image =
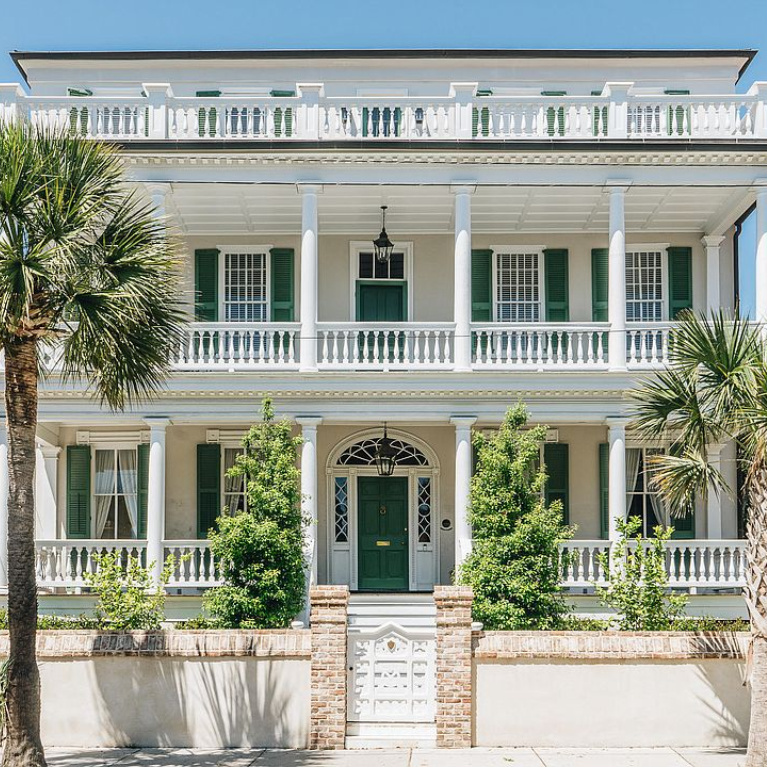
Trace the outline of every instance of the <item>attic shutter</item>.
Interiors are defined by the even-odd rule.
[[[547,480],[545,488],[545,501],[547,506],[556,501],[561,501],[565,523],[569,522],[569,445],[561,443],[544,444],[543,450],[544,460],[547,476]]]
[[[669,281],[669,316],[673,321],[682,311],[692,309],[692,249],[688,247],[670,247],[667,249],[668,257]]]
[[[220,481],[221,475],[221,461],[220,444],[197,444],[197,536],[201,539],[207,538],[209,530],[215,526],[216,520],[221,514],[222,509]]]
[[[609,250],[605,248],[592,249],[592,321],[597,322],[604,322],[608,321],[608,284]]]
[[[608,490],[609,474],[609,447],[608,443],[599,443],[599,497],[600,519],[601,536],[604,540],[609,538],[609,494]]]
[[[490,116],[488,107],[472,107],[472,137],[475,138],[480,135],[480,129],[482,137],[487,137],[489,133]],[[485,89],[483,90],[477,90],[476,97],[492,96],[492,90]]]
[[[547,129],[548,135],[552,136],[556,135],[563,136],[565,131],[565,117],[564,106],[560,107],[548,107],[546,111]],[[541,96],[565,96],[567,91],[542,91]]]
[[[681,105],[677,106],[669,105],[667,112],[667,132],[670,136],[675,133],[679,135],[685,134],[689,135],[690,131],[690,108]],[[665,95],[690,95],[690,90],[664,90]]]
[[[273,112],[274,120],[275,137],[284,136],[288,138],[292,136],[293,124],[293,107],[276,107]],[[295,90],[275,89],[270,90],[270,97],[283,98],[295,97],[296,93]]]
[[[603,137],[608,135],[608,105],[601,106],[603,107],[594,106],[593,111],[593,118],[592,131],[593,135],[597,137],[601,136]],[[602,90],[594,90],[590,92],[592,96],[602,96]]]
[[[67,469],[66,473],[67,487],[67,538],[84,539],[90,537],[90,447],[86,445],[69,445],[67,449]]]
[[[544,251],[545,276],[546,322],[569,322],[569,286],[568,249],[548,249]]]
[[[202,139],[205,135],[212,136],[217,135],[218,112],[216,106],[203,106],[198,109],[198,134]],[[216,98],[221,96],[221,90],[202,90],[196,92],[196,96],[202,98]]]
[[[141,539],[146,538],[147,532],[148,487],[149,459],[150,445],[146,443],[140,443],[137,449],[137,502],[138,500],[137,538]]]
[[[472,311],[472,322],[492,322],[492,250],[486,249],[471,250],[471,289]]]
[[[218,318],[218,261],[219,251],[215,249],[197,249],[195,253],[195,320],[205,322],[216,322]]]
[[[271,264],[271,322],[294,322],[294,250],[290,248],[274,248],[270,250]]]

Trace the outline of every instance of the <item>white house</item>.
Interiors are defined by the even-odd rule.
[[[581,557],[564,576],[566,586],[581,592],[600,574],[595,557],[616,536],[615,517],[640,514],[646,531],[669,514],[647,487],[644,458],[664,445],[641,444],[627,428],[632,386],[665,363],[669,323],[681,309],[734,308],[738,281],[735,232],[743,216],[756,204],[759,234],[757,301],[760,318],[767,316],[767,83],[736,91],[754,51],[347,50],[343,51],[25,52],[11,54],[30,89],[0,84],[0,120],[20,116],[119,144],[131,178],[178,229],[187,249],[187,301],[195,319],[176,357],[174,375],[159,398],[129,412],[114,415],[56,374],[56,359],[41,395],[37,476],[38,574],[41,589],[53,596],[77,591],[94,552],[118,547],[161,562],[164,552],[201,552],[180,564],[169,587],[189,596],[217,581],[205,538],[222,506],[243,507],[242,485],[224,475],[266,395],[303,436],[301,467],[306,510],[313,519],[312,579],[318,584],[348,584],[354,592],[427,592],[450,575],[472,546],[466,506],[472,469],[471,430],[495,428],[510,405],[522,399],[549,430],[543,453],[550,475],[547,495],[562,500]],[[706,593],[738,588],[743,566],[738,504],[714,495],[691,518],[677,521],[669,564],[673,584]],[[374,459],[385,425],[397,451],[393,476],[380,477]],[[393,246],[389,259],[377,259],[372,243],[381,229],[382,205]],[[735,480],[734,448],[721,445],[722,472]]]

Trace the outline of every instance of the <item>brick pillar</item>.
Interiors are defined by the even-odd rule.
[[[346,586],[318,586],[310,590],[310,620],[312,653],[311,660],[311,724],[310,749],[344,749],[347,715],[346,699],[347,609],[350,593]]]
[[[473,596],[471,587],[451,586],[435,586],[434,597],[436,608],[436,743],[438,748],[468,748],[472,746],[472,624],[471,611]]]

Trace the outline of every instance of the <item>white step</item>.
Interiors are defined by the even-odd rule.
[[[351,596],[348,608],[348,624],[350,629],[375,628],[391,623],[405,628],[420,629],[435,629],[436,610],[432,594],[355,594]]]
[[[346,748],[350,750],[376,749],[436,748],[436,725],[432,723],[363,723],[351,722],[347,724],[346,743]]]

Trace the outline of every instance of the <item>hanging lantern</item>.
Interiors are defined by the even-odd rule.
[[[385,217],[387,208],[386,204],[381,206],[382,214],[382,228],[378,238],[373,241],[374,248],[376,259],[380,262],[384,263],[389,261],[391,255],[394,247],[394,243],[388,237],[385,227]]]
[[[375,462],[379,476],[392,476],[396,466],[396,456],[397,452],[387,434],[386,426],[384,423],[384,435],[378,442],[375,454]]]

